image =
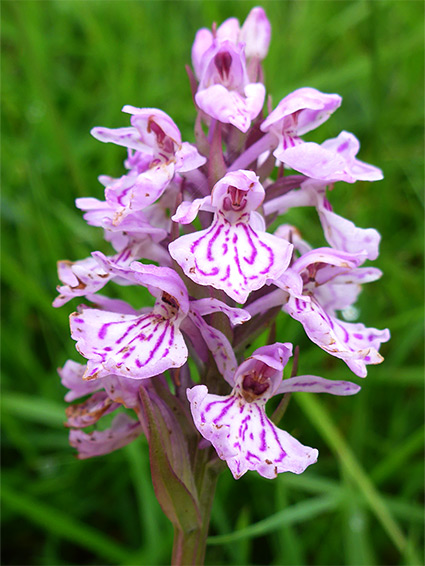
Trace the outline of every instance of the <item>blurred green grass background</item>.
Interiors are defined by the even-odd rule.
[[[3,194],[2,213],[3,381],[2,406],[3,440],[2,504],[3,565],[47,565],[92,564],[153,565],[169,563],[173,532],[153,496],[146,445],[142,438],[119,452],[91,461],[76,461],[63,427],[65,402],[56,369],[68,358],[80,359],[69,336],[68,315],[78,302],[57,311],[51,307],[57,281],[55,265],[58,259],[80,260],[96,249],[108,251],[99,230],[86,226],[73,202],[77,196],[103,197],[97,174],[121,175],[124,151],[91,139],[89,129],[96,125],[115,127],[128,124],[120,109],[125,104],[160,107],[173,117],[186,140],[193,141],[193,109],[185,70],[196,29],[235,15],[242,22],[255,2],[73,1],[23,1],[2,1],[2,154]],[[381,348],[386,362],[370,369],[360,394],[351,399],[295,395],[281,425],[307,445],[319,448],[319,462],[301,476],[283,475],[271,483],[250,472],[236,483],[227,471],[220,479],[212,517],[207,564],[352,565],[422,564],[423,504],[423,290],[423,74],[424,4],[420,1],[264,1],[273,30],[270,52],[265,62],[266,84],[275,104],[295,87],[308,86],[343,95],[343,105],[333,117],[308,139],[323,140],[344,129],[356,133],[362,144],[360,158],[384,169],[384,182],[337,186],[331,196],[336,211],[363,227],[375,226],[382,234],[381,257],[374,263],[385,272],[380,282],[366,286],[359,303],[361,321],[371,326],[391,328],[392,340]],[[343,363],[309,344],[300,325],[284,316],[279,319],[278,339],[301,345],[300,371],[341,379],[354,379]],[[298,209],[289,218],[313,244],[324,245],[315,215]]]

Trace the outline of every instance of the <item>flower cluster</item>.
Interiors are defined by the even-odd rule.
[[[60,371],[68,402],[87,396],[80,404],[71,404],[67,411],[70,441],[82,459],[103,454],[124,446],[142,433],[153,443],[155,422],[166,438],[161,445],[175,474],[185,478],[182,461],[190,464],[194,437],[196,450],[214,447],[219,458],[226,461],[235,479],[252,469],[269,479],[284,471],[300,473],[317,460],[318,452],[281,430],[265,412],[269,398],[295,391],[351,395],[361,389],[356,384],[306,375],[283,372],[294,350],[291,343],[278,342],[264,345],[244,359],[244,347],[283,312],[301,323],[309,339],[329,354],[343,360],[358,377],[366,377],[367,365],[381,363],[380,345],[389,339],[389,331],[366,327],[359,322],[347,322],[341,315],[355,303],[364,283],[378,279],[382,272],[363,263],[377,258],[380,236],[376,230],[359,228],[333,211],[326,192],[337,182],[373,181],[383,178],[380,169],[358,160],[359,143],[353,134],[344,131],[319,145],[303,137],[327,120],[341,104],[341,97],[305,87],[288,94],[267,116],[262,113],[266,94],[262,64],[270,43],[270,24],[262,8],[252,9],[242,27],[234,17],[216,27],[198,30],[192,49],[193,70],[189,74],[197,115],[195,126],[196,145],[183,141],[178,126],[160,109],[124,106],[123,111],[130,116],[130,125],[115,129],[96,127],[91,132],[96,139],[128,148],[121,178],[103,175],[98,178],[105,188],[104,199],[82,198],[76,200],[88,224],[102,228],[114,251],[107,256],[96,250],[87,260],[59,262],[59,294],[53,304],[59,307],[75,297],[84,297],[91,305],[80,305],[71,316],[71,335],[86,364],[68,361]],[[315,250],[303,239],[299,228],[285,223],[285,214],[291,207],[315,207],[327,244]],[[126,302],[99,293],[112,280],[114,285],[143,287],[153,296],[152,305],[138,310]],[[109,429],[84,432],[104,415],[118,410]],[[278,216],[283,223],[271,233],[270,226]],[[134,411],[133,419],[122,407]]]

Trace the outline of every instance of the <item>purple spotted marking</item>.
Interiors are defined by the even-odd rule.
[[[84,324],[85,321],[83,319],[79,318],[74,318],[74,322],[82,324]]]
[[[245,436],[248,429],[248,422],[251,418],[250,415],[247,415],[242,421],[239,430],[239,436],[243,439],[241,440],[245,441]]]
[[[244,231],[252,251],[251,250],[251,255],[249,258],[245,257],[243,257],[244,261],[248,263],[249,265],[253,265],[254,262],[258,254],[257,250],[250,234],[250,226],[249,228],[246,224],[242,224],[240,223],[235,226],[240,227],[242,227]]]
[[[219,237],[220,233],[224,227],[224,226],[225,225],[222,224],[218,225],[217,229],[214,234],[210,239],[207,248],[207,259],[210,261],[214,261],[214,258],[212,254],[212,247],[214,243],[217,239]]]
[[[217,275],[219,271],[219,269],[218,267],[214,267],[209,273],[202,270],[199,266],[195,257],[195,266],[198,272],[202,275],[208,277]]]
[[[173,345],[174,341],[174,336],[175,330],[173,325],[171,325],[170,337],[169,340],[168,345],[171,347]],[[168,350],[167,351],[168,353]]]
[[[270,429],[281,451],[281,454],[278,460],[277,458],[274,462],[281,462],[286,455],[286,452],[283,448],[281,444],[277,433],[275,428],[268,418],[267,419],[266,417],[265,422]],[[263,414],[260,408],[257,405],[257,409],[260,415],[261,424],[264,426],[264,423]]]
[[[221,400],[216,400],[209,403],[205,408],[205,412],[209,412],[213,406],[214,406],[217,404],[225,404],[223,405],[229,404],[229,405],[233,404],[234,400],[233,396],[232,398],[228,399],[229,398],[225,398]]]
[[[353,336],[358,339],[361,340],[363,339],[363,335],[359,333],[354,333]]]
[[[144,363],[143,365],[147,365],[153,358],[155,354],[158,350],[163,342],[169,326],[171,325],[170,321],[166,321],[164,330],[158,339],[154,347],[151,351],[148,358],[147,359]]]
[[[235,400],[233,396],[230,400],[230,402],[223,408],[221,412],[213,421],[215,424],[219,423],[222,418],[227,414],[233,404]],[[206,411],[208,411],[209,407],[212,403],[206,407]]]
[[[224,281],[230,278],[230,265],[228,265],[226,269],[226,273],[224,277],[220,279],[220,281]]]
[[[250,461],[253,459],[258,460],[256,461],[261,461],[261,459],[256,455],[249,451],[248,450],[246,454],[246,458],[249,462]]]
[[[266,440],[266,431],[267,430],[263,429],[260,434],[261,446],[260,444],[259,450],[263,452],[265,451],[267,447]]]
[[[200,243],[200,242],[208,236],[216,227],[218,223],[219,222],[216,222],[211,225],[211,227],[207,230],[208,231],[204,234],[194,242],[192,244],[190,249],[191,253],[194,253],[196,248]]]

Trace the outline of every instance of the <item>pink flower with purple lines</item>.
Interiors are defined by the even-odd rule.
[[[337,395],[353,395],[361,389],[356,385],[348,382],[334,382],[315,376],[300,376],[282,381],[283,370],[292,352],[292,345],[288,343],[278,343],[259,348],[238,367],[233,379],[233,389],[230,395],[224,396],[209,394],[206,385],[198,385],[187,391],[195,424],[202,435],[213,444],[220,458],[226,461],[236,480],[249,470],[254,470],[266,478],[274,478],[279,473],[289,471],[298,474],[317,461],[318,451],[303,445],[288,433],[276,427],[266,414],[265,405],[270,398],[276,394],[297,391],[325,392]]]
[[[186,223],[191,222],[198,211],[203,209],[215,212],[213,222],[208,229],[182,236],[169,245],[169,253],[180,265],[187,276],[200,285],[210,285],[217,289],[225,290],[226,294],[239,303],[245,303],[250,292],[262,287],[267,280],[277,279],[289,265],[292,253],[292,245],[266,232],[263,217],[255,211],[263,201],[265,192],[256,175],[250,171],[235,171],[228,174],[215,185],[210,196],[194,201],[192,205],[180,207],[173,218],[176,222]]]

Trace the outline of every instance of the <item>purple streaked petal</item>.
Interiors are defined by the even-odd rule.
[[[190,302],[190,308],[197,311],[200,316],[204,316],[216,312],[222,312],[227,315],[232,325],[233,326],[244,323],[251,318],[250,314],[245,310],[241,308],[236,308],[230,307],[218,299],[210,298],[205,298]]]
[[[106,454],[118,449],[128,444],[143,433],[142,426],[139,422],[132,419],[122,412],[114,418],[111,428],[104,431],[97,431],[87,434],[80,430],[71,430],[69,437],[71,446],[78,449],[78,459],[85,459]]]
[[[270,234],[263,232],[258,233],[248,224],[241,222],[234,225],[221,221],[217,216],[210,228],[199,232],[182,236],[169,245],[170,255],[179,263],[186,275],[200,285],[211,285],[216,288],[224,290],[229,296],[239,303],[244,303],[251,291],[261,288],[267,280],[278,279],[288,266],[292,255],[292,245]]]
[[[115,209],[113,224],[118,227],[128,215],[143,210],[161,197],[173,177],[175,168],[173,163],[160,162],[146,171],[136,176],[127,176],[126,182],[112,184],[107,187],[105,191],[105,197],[110,206]]]
[[[203,385],[198,385],[187,391],[187,395],[191,405],[192,415],[196,426],[201,434],[214,445],[219,457],[226,461],[236,480],[249,470],[254,470],[264,477],[273,479],[278,473],[289,471],[296,473],[302,473],[307,466],[315,462],[318,454],[317,450],[303,446],[286,432],[279,429],[268,419],[262,406],[254,402],[248,403],[236,393],[226,397],[208,394],[207,388]]]
[[[67,421],[65,426],[73,428],[84,428],[94,424],[104,415],[111,413],[120,406],[119,403],[115,403],[109,397],[105,391],[98,391],[82,403],[78,404],[69,405],[66,410]]]
[[[61,378],[62,385],[69,390],[65,396],[65,401],[69,402],[94,392],[102,388],[103,384],[98,381],[84,381],[83,376],[87,367],[72,360],[68,360],[65,364],[63,368],[59,368],[58,372]]]
[[[354,395],[362,388],[354,383],[343,381],[334,381],[311,375],[304,375],[302,376],[293,377],[283,381],[276,392],[278,394],[282,393],[295,392],[328,393],[328,394],[344,396]]]
[[[323,307],[313,298],[307,302],[290,296],[289,302],[282,308],[302,324],[307,335],[312,341],[324,350],[334,356],[344,360],[353,372],[361,378],[367,375],[366,365],[382,363],[383,359],[378,350],[381,343],[390,339],[389,330],[379,330],[372,328],[367,328],[361,323],[348,323],[340,321],[325,311]]]
[[[87,368],[83,378],[89,380],[112,374],[134,379],[141,379],[155,376],[172,367],[181,367],[187,359],[187,350],[184,340],[176,322],[154,312],[139,316],[135,316],[90,309],[83,309],[81,313],[75,313],[70,317],[71,335],[77,342],[76,346],[81,355],[88,359]]]

